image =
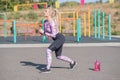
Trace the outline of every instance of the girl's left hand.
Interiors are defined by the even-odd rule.
[[[44,35],[42,34],[45,32],[41,29],[39,30],[40,34]]]

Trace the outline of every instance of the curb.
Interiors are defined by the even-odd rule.
[[[119,35],[115,36],[117,35],[113,35],[110,37],[119,38],[120,38],[120,36]]]
[[[64,47],[98,47],[111,46],[116,46],[120,47],[120,43],[66,43],[65,42]],[[0,48],[32,48],[36,47],[37,48],[47,47],[51,44],[50,43],[48,44],[8,44],[10,45],[6,44],[0,44]]]

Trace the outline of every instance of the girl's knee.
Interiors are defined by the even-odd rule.
[[[58,59],[59,59],[63,58],[60,56],[55,57]]]
[[[47,51],[47,53],[51,53],[52,51],[52,50],[48,48]]]

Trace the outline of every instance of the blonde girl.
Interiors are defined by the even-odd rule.
[[[52,42],[51,45],[47,48],[46,53],[47,65],[42,71],[42,72],[47,73],[51,71],[50,66],[51,68],[52,58],[52,52],[55,51],[56,58],[60,60],[64,61],[70,64],[70,68],[68,69],[73,69],[75,67],[76,63],[76,62],[67,57],[62,55],[62,51],[63,45],[65,41],[65,37],[62,35],[64,34],[62,34],[58,31],[58,27],[57,18],[56,19],[57,13],[58,11],[53,9],[52,7],[47,7],[49,8],[45,9],[44,14],[45,19],[44,24],[44,29],[43,31],[42,29],[38,31],[43,35],[46,35],[47,36],[53,40],[53,44]]]

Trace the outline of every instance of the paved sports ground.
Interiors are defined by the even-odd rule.
[[[103,47],[105,46],[100,47],[99,44],[97,48],[96,46],[90,47],[85,46],[83,47],[64,47],[63,50],[63,55],[66,55],[75,60],[76,60],[78,64],[77,65],[73,70],[68,70],[69,64],[66,63],[58,60],[55,57],[53,52],[53,59],[52,68],[52,72],[48,74],[42,73],[40,72],[41,68],[45,67],[46,59],[45,50],[46,52],[46,47],[42,47],[22,48],[0,48],[0,80],[120,80],[120,46],[111,46]],[[101,70],[102,71],[98,72],[93,71],[94,65],[94,63],[97,58],[101,63]]]
[[[120,80],[120,38],[112,38],[111,42],[107,39],[103,40],[101,39],[87,38],[82,38],[80,43],[75,42],[75,38],[68,37],[66,38],[66,42],[63,49],[63,55],[65,55],[71,58],[77,62],[78,63],[76,67],[72,70],[69,70],[69,64],[58,60],[55,57],[54,52],[53,55],[53,61],[51,69],[52,70],[50,74],[41,73],[41,69],[46,66],[46,54],[45,56],[46,49],[50,42],[45,43],[41,43],[41,38],[39,37],[35,37],[31,39],[28,36],[27,40],[23,40],[23,37],[19,37],[16,44],[13,44],[13,39],[9,37],[7,38],[2,38],[1,36],[0,41],[0,80]],[[102,71],[98,72],[93,71],[94,67],[94,63],[96,59],[100,61],[101,63],[101,70]]]

